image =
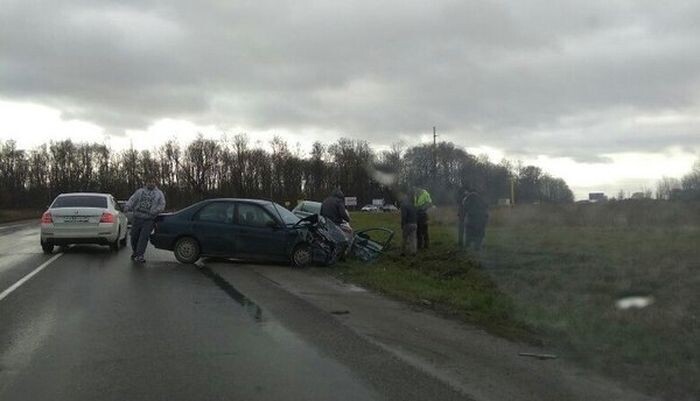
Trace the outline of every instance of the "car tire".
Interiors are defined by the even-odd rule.
[[[123,239],[120,240],[120,244],[122,247],[126,247],[127,245],[128,234],[129,233],[125,234]]]
[[[113,242],[109,244],[111,251],[116,252],[117,252],[120,250],[121,246],[120,246],[121,244],[119,238],[118,238]]]
[[[52,254],[54,249],[54,245],[49,243],[42,242],[41,244],[42,250],[45,254]]]
[[[292,266],[294,267],[301,268],[309,266],[311,264],[313,257],[313,253],[312,249],[310,245],[304,243],[296,246],[293,250],[290,257]]]
[[[174,254],[176,258],[180,263],[187,264],[193,264],[199,260],[201,251],[199,244],[195,238],[189,237],[184,237],[177,240],[173,249]]]

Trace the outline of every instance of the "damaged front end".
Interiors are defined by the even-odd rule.
[[[310,245],[312,254],[312,260],[314,264],[325,266],[329,266],[335,264],[341,257],[346,246],[342,238],[339,237],[335,231],[334,224],[317,214],[313,214],[302,219],[297,223],[297,228],[303,228],[304,241]]]
[[[375,260],[389,247],[394,235],[394,231],[384,228],[373,228],[362,230],[353,234],[349,226],[339,226],[319,215],[311,215],[299,221],[298,226],[305,228],[306,241],[311,245],[314,264],[330,266],[347,257],[356,258],[364,262],[371,262]]]

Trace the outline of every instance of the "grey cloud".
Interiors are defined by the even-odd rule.
[[[144,127],[163,117],[184,118],[201,124],[246,125],[251,130],[283,127],[292,130],[321,128],[387,145],[401,135],[419,134],[435,124],[458,143],[473,145],[476,141],[519,154],[543,154],[572,157],[580,161],[603,160],[602,154],[623,151],[657,151],[674,145],[700,149],[697,124],[633,128],[621,123],[631,116],[673,111],[698,115],[700,86],[700,28],[700,5],[687,2],[644,1],[628,3],[529,0],[518,2],[444,1],[331,2],[317,1],[179,1],[161,2],[61,1],[38,3],[13,0],[0,13],[0,97],[29,100],[58,106],[68,117],[89,120],[113,130]]]

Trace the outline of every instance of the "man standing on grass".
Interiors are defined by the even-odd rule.
[[[409,190],[409,193],[404,195],[401,201],[400,207],[402,235],[402,249],[401,256],[414,256],[416,253],[417,240],[416,236],[417,230],[417,210],[414,204],[414,196]]]
[[[485,234],[485,230],[488,220],[488,206],[481,196],[473,188],[467,188],[463,199],[460,206],[460,214],[467,220],[463,223],[462,230],[466,230],[466,237],[460,230],[459,241],[459,247],[465,246],[475,251],[480,251]]]
[[[431,197],[426,189],[416,186],[414,189],[414,205],[417,210],[417,249],[428,249],[429,245],[428,214],[428,210],[433,206]]]
[[[133,252],[131,256],[132,260],[137,263],[145,263],[144,257],[150,235],[154,225],[155,218],[164,211],[166,204],[165,197],[161,190],[156,187],[155,180],[150,176],[146,181],[146,186],[136,191],[128,201],[125,208],[129,211],[133,211],[134,219],[132,223],[131,236],[131,244]]]
[[[464,247],[465,236],[466,226],[465,224],[466,220],[466,214],[464,208],[464,200],[469,193],[465,187],[462,185],[456,194],[456,202],[458,209],[458,220],[457,224],[458,234],[458,247]]]

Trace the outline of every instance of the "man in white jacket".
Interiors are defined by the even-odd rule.
[[[134,217],[131,230],[131,244],[133,252],[131,258],[138,263],[145,263],[144,255],[147,247],[150,235],[154,225],[155,218],[164,211],[166,204],[165,197],[161,190],[156,187],[155,180],[149,178],[145,187],[137,190],[128,201],[126,205],[126,210],[133,212]]]

